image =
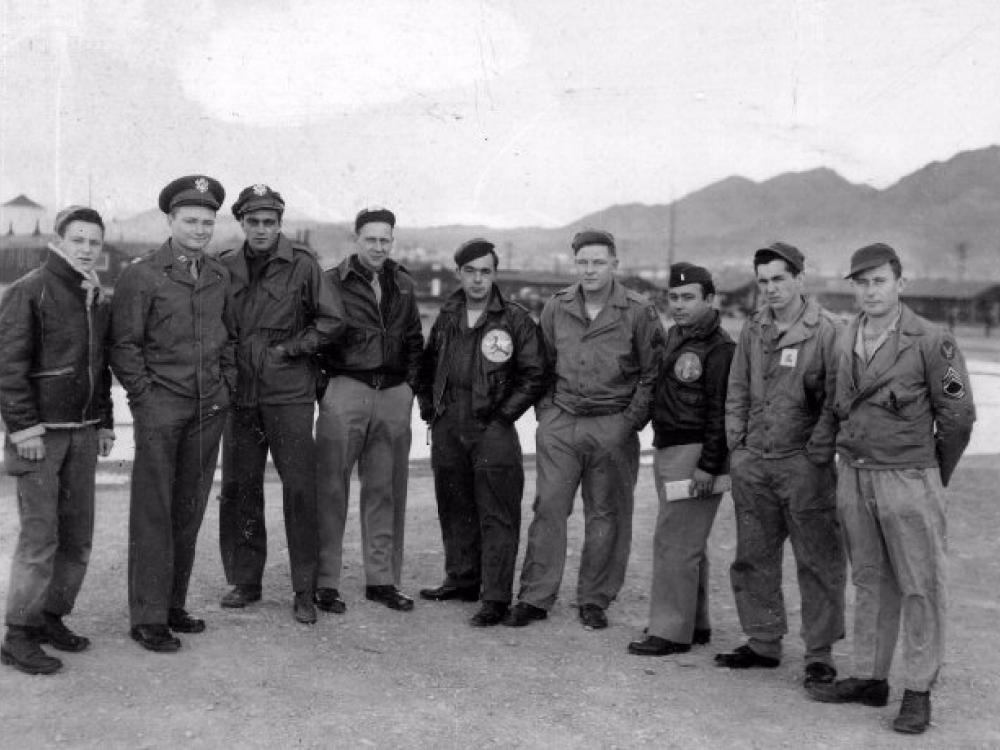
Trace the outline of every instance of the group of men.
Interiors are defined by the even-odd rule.
[[[351,473],[358,468],[366,598],[408,612],[414,602],[400,590],[413,398],[432,436],[431,461],[445,556],[443,583],[419,592],[428,601],[481,601],[471,625],[521,627],[547,618],[560,590],[567,554],[567,522],[579,489],[585,526],[576,593],[578,618],[589,630],[608,627],[607,610],[623,586],[630,549],[640,430],[653,421],[654,474],[658,500],[649,626],[630,654],[665,657],[710,642],[707,541],[723,493],[732,482],[738,545],[730,573],[745,644],[715,659],[732,669],[777,667],[787,627],[781,580],[783,543],[792,541],[801,596],[806,690],[814,700],[886,705],[892,653],[903,617],[905,690],[896,730],[923,732],[943,649],[945,526],[942,493],[968,441],[975,414],[965,364],[951,334],[917,316],[898,300],[905,283],[896,251],[879,243],[854,252],[849,275],[861,310],[846,328],[803,293],[805,259],[799,249],[779,241],[754,253],[753,264],[762,304],[734,342],[721,325],[710,271],[685,262],[670,267],[668,302],[674,325],[665,332],[655,305],[618,282],[616,239],[606,231],[584,230],[571,240],[578,282],[551,297],[537,322],[495,284],[499,260],[492,242],[476,237],[454,253],[459,287],[444,303],[424,344],[413,278],[390,257],[396,217],[387,209],[365,209],[355,217],[356,252],[324,274],[311,251],[282,234],[284,200],[266,184],[246,187],[231,208],[247,238],[217,256],[205,254],[226,192],[212,177],[194,175],[173,180],[159,195],[171,238],[123,272],[109,303],[94,272],[103,242],[104,223],[93,209],[71,206],[56,217],[57,239],[45,264],[11,286],[0,305],[0,406],[7,431],[5,466],[17,479],[21,530],[11,570],[2,661],[28,673],[54,673],[62,664],[40,646],[80,652],[90,642],[65,626],[84,576],[92,542],[95,460],[112,446],[111,371],[127,391],[136,443],[130,499],[128,587],[132,638],[150,651],[175,652],[182,645],[175,633],[200,633],[207,625],[185,609],[195,547],[223,442],[220,550],[229,585],[221,606],[241,609],[259,600],[267,550],[263,476],[269,451],[280,478],[296,621],[314,624],[317,610],[346,612],[339,584]],[[513,597],[524,482],[522,453],[514,423],[532,405],[536,410],[536,490],[516,604]],[[831,645],[843,636],[847,558],[857,592],[853,676],[837,681]]]

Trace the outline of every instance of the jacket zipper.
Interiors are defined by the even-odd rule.
[[[89,387],[86,401],[83,408],[82,417],[81,422],[86,422],[87,414],[92,398],[94,387],[93,356],[93,329],[92,304],[88,304],[86,297],[84,301],[85,305],[88,333],[88,343],[87,350],[88,356],[87,365],[88,381]]]

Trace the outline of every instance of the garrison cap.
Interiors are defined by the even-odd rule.
[[[68,224],[74,221],[82,221],[98,225],[103,232],[105,228],[102,218],[96,210],[88,207],[77,205],[72,205],[63,209],[57,213],[54,224],[55,231],[61,238]]]
[[[217,211],[225,200],[225,190],[219,181],[213,178],[202,175],[189,175],[174,180],[161,190],[158,202],[160,210],[164,213],[169,213],[175,208],[182,206],[202,206]]]
[[[454,258],[457,266],[460,268],[467,263],[482,257],[492,254],[496,264],[497,258],[494,244],[483,238],[474,238],[462,244],[455,253]]]
[[[668,283],[668,288],[672,288],[695,283],[702,284],[707,283],[711,284],[713,281],[711,274],[707,269],[687,262],[682,262],[671,265]]]
[[[759,249],[755,252],[754,259],[755,267],[761,259],[773,255],[785,261],[794,269],[796,273],[800,273],[804,270],[805,262],[804,256],[799,249],[789,244],[782,242],[775,242],[767,247]],[[765,263],[769,261],[764,260]]]
[[[265,184],[259,183],[243,189],[232,207],[232,213],[238,220],[245,214],[255,210],[266,209],[277,211],[279,215],[283,214],[285,203],[280,194]]]
[[[892,261],[900,262],[898,255],[892,247],[883,243],[876,243],[860,248],[852,254],[850,272],[844,277],[851,280],[858,274]]]
[[[355,235],[359,233],[361,228],[366,224],[376,222],[386,223],[391,227],[395,227],[396,218],[392,211],[388,209],[379,207],[363,208],[356,216],[354,224]]]
[[[574,252],[585,246],[592,245],[603,245],[609,248],[610,251],[614,252],[616,247],[614,238],[611,233],[601,230],[588,228],[576,233],[572,239],[571,246]]]

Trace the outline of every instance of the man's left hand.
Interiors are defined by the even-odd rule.
[[[714,485],[715,477],[702,470],[695,468],[691,480],[689,491],[692,497],[701,498],[705,498],[710,496]]]
[[[111,435],[102,435],[98,437],[98,452],[101,457],[107,457],[110,453],[114,445],[115,438]]]

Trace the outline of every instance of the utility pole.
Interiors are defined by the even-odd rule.
[[[667,242],[667,271],[673,265],[675,256],[676,244],[676,200],[671,200],[669,207],[669,222]]]
[[[965,241],[961,241],[956,244],[957,275],[958,281],[964,281],[966,277],[966,265],[968,254],[969,244]]]

